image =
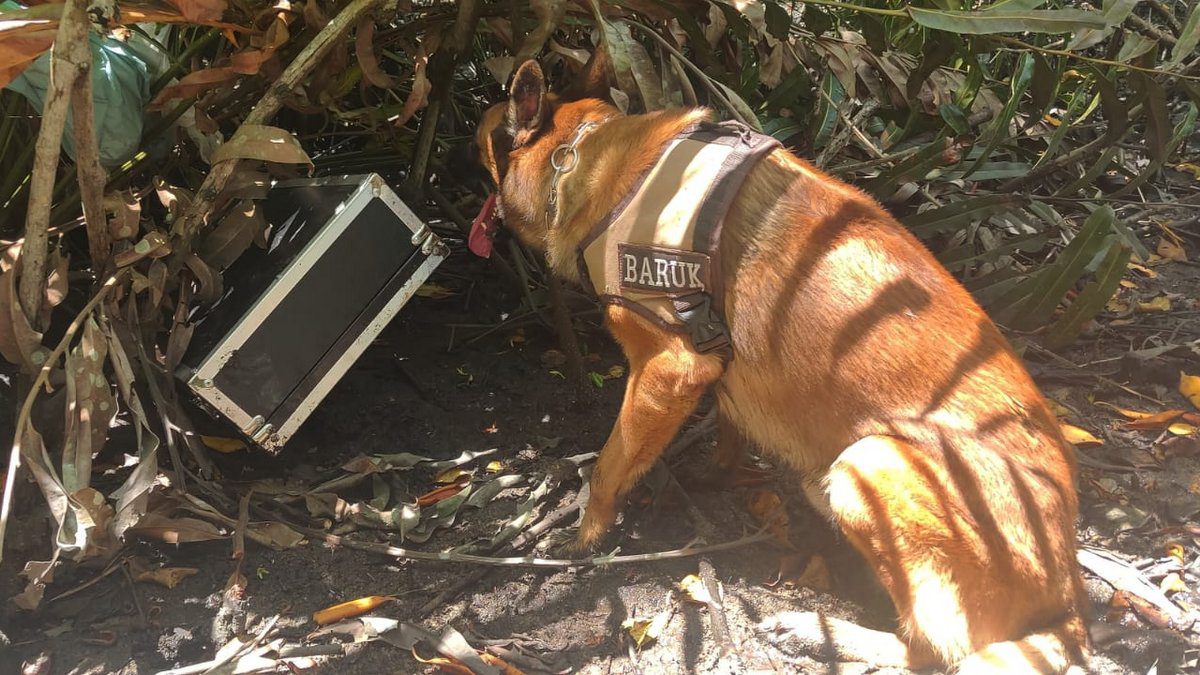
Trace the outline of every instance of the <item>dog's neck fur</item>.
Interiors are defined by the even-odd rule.
[[[581,282],[577,260],[577,246],[600,220],[609,214],[634,187],[636,182],[658,159],[664,146],[686,126],[711,116],[706,109],[680,109],[622,117],[612,107],[597,100],[586,100],[559,105],[553,110],[550,131],[514,154],[503,192],[506,223],[525,243],[545,251],[550,268],[559,276]],[[568,142],[580,124],[589,121],[599,122],[612,117],[587,135],[578,145],[578,165],[560,179],[558,212],[554,222],[549,222],[546,206],[551,181],[550,154],[559,146]]]

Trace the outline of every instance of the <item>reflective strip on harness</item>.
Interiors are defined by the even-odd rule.
[[[779,146],[778,142],[735,123],[715,124],[703,121],[684,130],[666,146],[658,161],[636,184],[631,193],[580,243],[579,261],[600,300],[628,307],[667,328],[689,335],[696,349],[704,353],[729,344],[723,316],[723,290],[720,279],[719,250],[721,225],[744,180],[755,162]]]

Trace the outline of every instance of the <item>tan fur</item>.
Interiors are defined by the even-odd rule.
[[[724,224],[721,264],[733,356],[729,362],[693,351],[691,343],[618,306],[605,307],[607,325],[629,358],[629,379],[621,411],[592,478],[591,496],[577,543],[588,548],[612,525],[621,498],[656,459],[707,389],[715,386],[725,428],[716,460],[726,469],[737,464],[736,439],[742,436],[826,488],[814,497],[874,568],[896,605],[911,664],[939,662],[970,672],[1061,672],[1082,661],[1087,645],[1083,595],[1075,558],[1074,523],[1077,509],[1074,456],[1038,390],[1001,334],[971,297],[912,235],[871,199],[783,150],[776,150],[751,171]],[[485,162],[500,186],[506,225],[524,242],[545,251],[554,272],[578,281],[575,247],[581,239],[628,191],[670,138],[704,111],[680,110],[625,117],[596,99],[565,103],[548,96],[546,116],[525,144],[511,151],[504,171],[488,153],[498,114],[490,111],[478,136]],[[560,183],[560,218],[549,224],[546,210],[552,150],[568,140],[582,120],[606,120],[579,144],[580,165]]]

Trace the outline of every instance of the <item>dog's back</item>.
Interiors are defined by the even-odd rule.
[[[1003,657],[1012,667],[1056,671],[1077,660],[1086,641],[1074,539],[1076,509],[1074,459],[1042,397],[1004,338],[971,297],[906,229],[860,191],[827,177],[785,151],[777,151],[752,172],[725,224],[722,257],[728,292],[725,307],[735,354],[717,388],[722,411],[749,440],[808,475],[816,506],[829,512],[876,570],[890,592],[914,647],[926,647],[943,662],[954,663],[984,648],[971,662]],[[1029,634],[1035,636],[1010,646],[989,646]]]

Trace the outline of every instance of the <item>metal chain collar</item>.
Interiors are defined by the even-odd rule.
[[[548,224],[553,224],[557,216],[559,185],[562,177],[575,169],[579,162],[577,147],[584,137],[592,130],[608,119],[599,121],[583,121],[576,129],[574,134],[569,142],[557,146],[550,156],[550,164],[554,170],[547,205],[547,211]]]

